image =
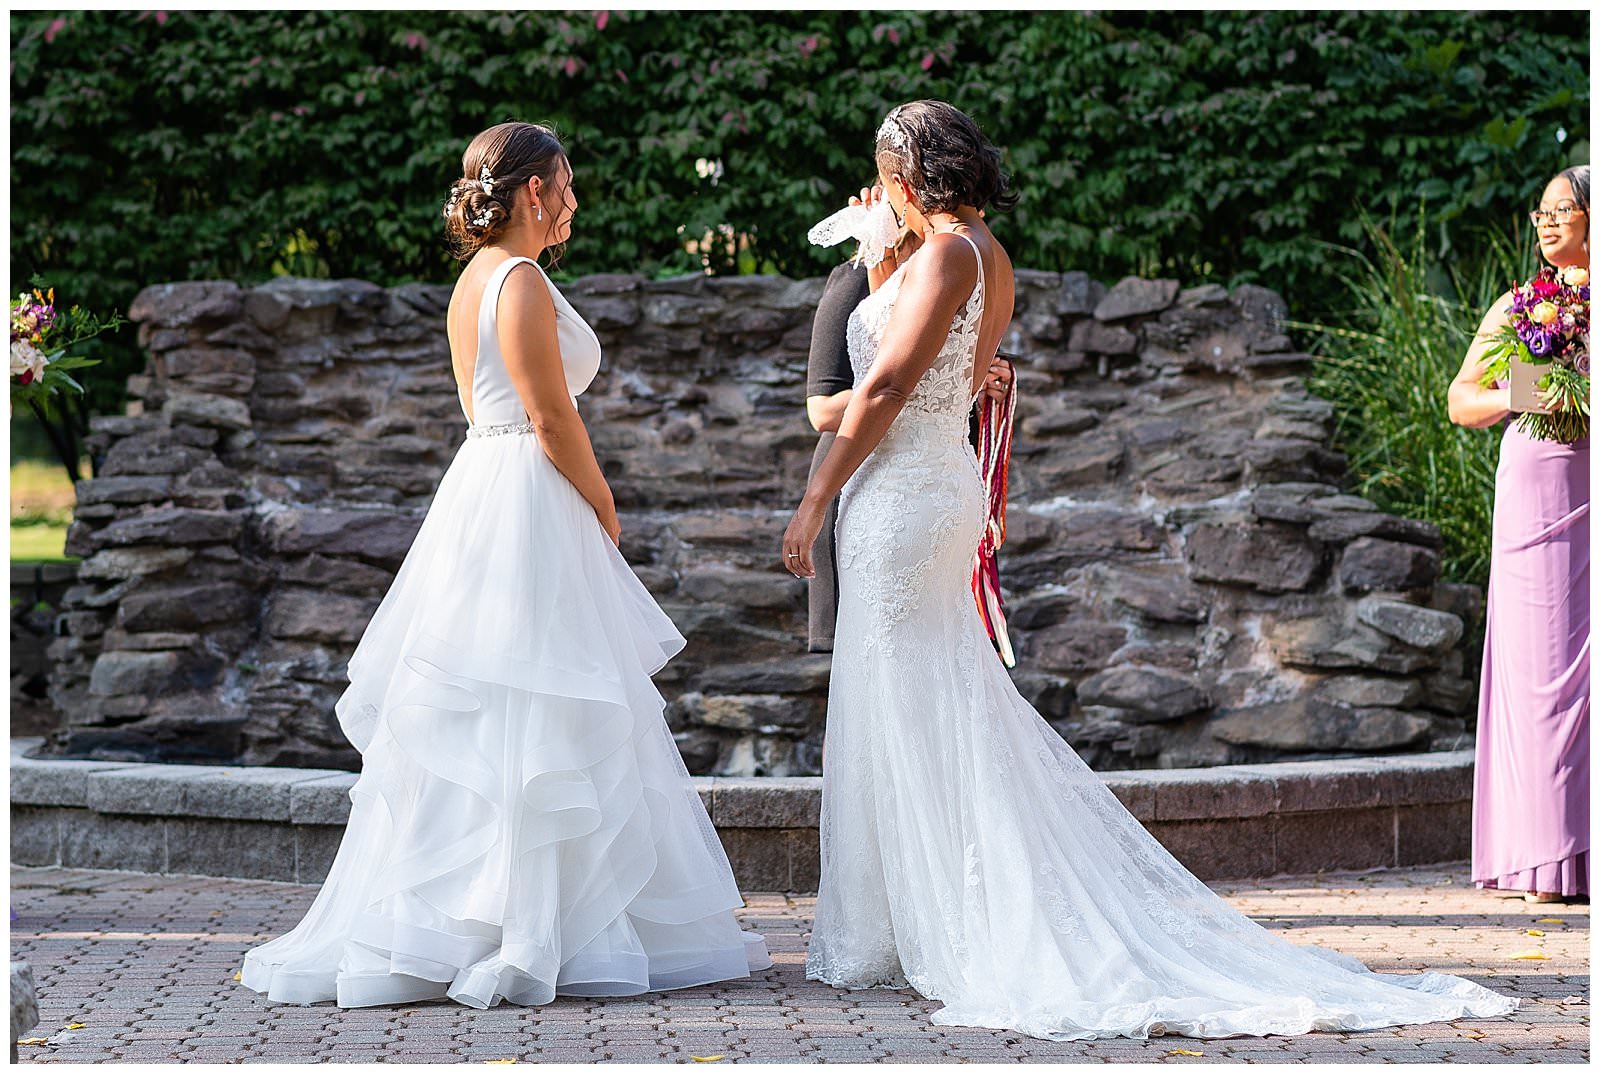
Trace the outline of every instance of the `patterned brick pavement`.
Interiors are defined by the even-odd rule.
[[[12,869],[12,957],[29,959],[39,984],[42,1022],[20,1049],[23,1062],[284,1062],[685,1061],[720,1055],[722,1062],[1443,1062],[1587,1062],[1589,1055],[1588,906],[1536,906],[1472,889],[1463,866],[1214,884],[1230,901],[1272,929],[1356,955],[1378,970],[1407,971],[1426,968],[1461,974],[1523,998],[1523,1007],[1507,1018],[1346,1034],[1201,1042],[1178,1037],[1055,1044],[995,1031],[934,1026],[926,1018],[934,1006],[910,992],[842,992],[803,980],[804,947],[813,899],[752,893],[741,919],[767,937],[776,965],[750,982],[603,1001],[562,998],[544,1008],[499,1007],[481,1012],[446,1003],[361,1010],[275,1005],[231,980],[245,949],[293,926],[308,906],[316,889],[292,884],[58,869]]]

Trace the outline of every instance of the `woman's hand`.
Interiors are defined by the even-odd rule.
[[[989,398],[998,402],[1004,400],[1014,376],[1014,368],[1009,360],[997,355],[991,364],[985,379],[983,391]]]
[[[809,578],[816,577],[812,559],[812,548],[821,530],[826,513],[826,503],[819,506],[807,497],[801,502],[785,531],[782,542],[785,569],[796,577]]]
[[[616,546],[620,548],[620,520],[614,507],[603,513],[596,512],[603,529]]]
[[[910,228],[902,227],[894,246],[885,248],[885,259],[902,261],[919,248],[924,240],[922,234]],[[849,200],[849,205],[864,205],[869,211],[886,198],[886,194],[882,186],[862,187],[859,196],[852,196]]]
[[[877,184],[872,186],[861,188],[859,196],[854,196],[849,199],[849,205],[863,205],[870,211],[884,196],[883,188]]]
[[[1540,406],[1544,407],[1546,413],[1559,413],[1565,409],[1565,397],[1563,393],[1552,389],[1541,389],[1535,391],[1535,396]]]

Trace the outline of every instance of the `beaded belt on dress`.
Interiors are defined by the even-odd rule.
[[[535,430],[531,422],[490,425],[469,426],[466,434],[468,438],[475,438],[495,436],[532,434]]]

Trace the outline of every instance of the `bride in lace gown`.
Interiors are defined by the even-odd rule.
[[[601,365],[599,340],[536,264],[542,251],[567,239],[576,207],[570,166],[553,132],[532,123],[491,127],[470,144],[444,216],[460,257],[469,257],[450,303],[447,328],[468,437],[445,474],[411,550],[349,662],[350,685],[336,707],[342,730],[363,755],[349,820],[331,871],[306,916],[292,931],[247,952],[240,980],[275,1001],[363,1006],[448,998],[472,1007],[548,1003],[555,995],[614,996],[741,978],[771,965],[761,938],[741,930],[731,912],[743,904],[725,855],[663,719],[663,700],[649,679],[685,642],[621,557],[617,513],[575,404]]]
[[[1504,1014],[1517,1002],[1453,976],[1374,974],[1350,957],[1281,940],[1236,911],[1174,860],[1018,693],[988,643],[969,586],[985,506],[966,417],[1013,310],[1012,266],[978,212],[1010,201],[996,151],[967,116],[943,102],[919,101],[894,109],[878,131],[876,150],[882,196],[926,241],[905,263],[881,265],[848,328],[855,385],[834,446],[814,475],[784,537],[785,565],[799,577],[811,574],[810,550],[831,497],[843,490],[836,531],[840,598],[832,666],[821,826],[822,874],[807,962],[807,977],[845,988],[909,986],[944,1005],[934,1022],[1006,1029],[1057,1040],[1169,1034],[1215,1037],[1349,1030]]]

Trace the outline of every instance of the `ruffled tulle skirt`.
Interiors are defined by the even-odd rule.
[[[327,879],[307,915],[294,930],[247,953],[240,980],[275,1001],[366,1006],[447,997],[474,1007],[546,1003],[556,995],[628,995],[744,977],[771,964],[761,938],[741,930],[731,912],[743,904],[726,858],[663,719],[664,702],[649,679],[685,642],[600,528],[593,511],[529,435],[468,439],[449,469],[403,566],[349,662],[350,685],[336,707],[341,727],[364,757],[346,832]]]

